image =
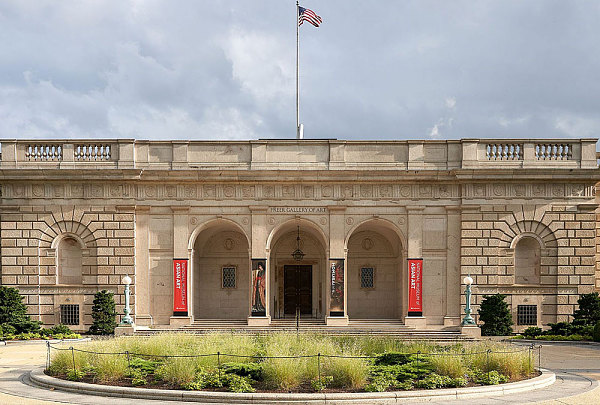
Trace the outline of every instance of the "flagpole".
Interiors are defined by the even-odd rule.
[[[300,57],[299,48],[299,4],[298,0],[296,2],[296,20],[297,38],[297,42],[296,46],[297,50],[296,55],[296,125],[296,131],[297,139],[300,139],[300,114],[299,110],[300,106],[299,83],[299,55]]]

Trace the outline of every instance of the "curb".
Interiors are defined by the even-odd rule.
[[[553,344],[566,345],[581,345],[600,346],[600,342],[588,341],[563,341],[541,340],[519,339],[503,339],[502,342],[510,343],[514,343],[521,342],[531,344],[531,343],[543,345]]]
[[[436,400],[450,400],[472,398],[480,398],[524,392],[546,387],[554,383],[557,378],[553,372],[543,369],[541,375],[528,380],[492,386],[485,386],[428,390],[383,392],[290,394],[284,393],[241,393],[152,389],[99,385],[67,381],[46,375],[43,368],[38,368],[31,371],[29,377],[33,384],[46,388],[71,392],[81,394],[138,399],[201,402],[211,402],[241,404],[261,403],[266,404],[324,404],[333,402],[337,404],[378,403],[395,403],[406,399],[431,401]]]

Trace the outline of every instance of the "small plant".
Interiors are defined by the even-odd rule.
[[[541,328],[537,327],[529,327],[523,331],[522,335],[528,338],[534,338],[538,336],[542,335],[543,332]]]
[[[325,389],[325,388],[332,383],[334,379],[333,376],[323,376],[320,378],[316,378],[311,381],[311,387],[312,387],[314,391],[321,391]]]
[[[573,330],[572,324],[571,324],[567,322],[560,322],[556,323],[549,323],[548,325],[551,329],[549,330],[547,334],[550,335],[568,336],[572,334],[573,332],[572,328]]]
[[[244,377],[248,376],[249,377],[254,380],[262,380],[262,364],[258,363],[225,363],[222,367],[222,371],[229,374],[233,374]]]
[[[239,393],[250,393],[255,391],[251,384],[252,380],[248,377],[243,377],[236,374],[228,374],[225,379],[229,391]]]
[[[137,386],[146,385],[147,383],[147,373],[139,369],[133,368],[131,368],[129,374],[130,379],[131,377],[131,383],[133,386]]]
[[[511,334],[513,322],[511,314],[508,305],[505,301],[506,295],[502,294],[497,294],[493,295],[484,295],[479,311],[479,319],[484,323],[481,327],[482,335],[489,336],[506,336]]]
[[[113,334],[117,325],[115,319],[116,315],[114,297],[114,293],[103,290],[96,293],[93,302],[92,313],[93,323],[89,330],[89,334],[102,335],[108,335]]]
[[[81,381],[85,375],[85,372],[78,370],[74,369],[72,369],[67,372],[66,378],[71,381]]]

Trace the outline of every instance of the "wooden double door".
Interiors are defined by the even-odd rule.
[[[301,314],[305,314],[312,315],[312,265],[284,265],[284,315],[295,315],[298,307]]]

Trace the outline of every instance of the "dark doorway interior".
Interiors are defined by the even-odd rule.
[[[312,265],[284,265],[284,315],[295,315],[298,306],[301,314],[305,314],[312,315]]]

